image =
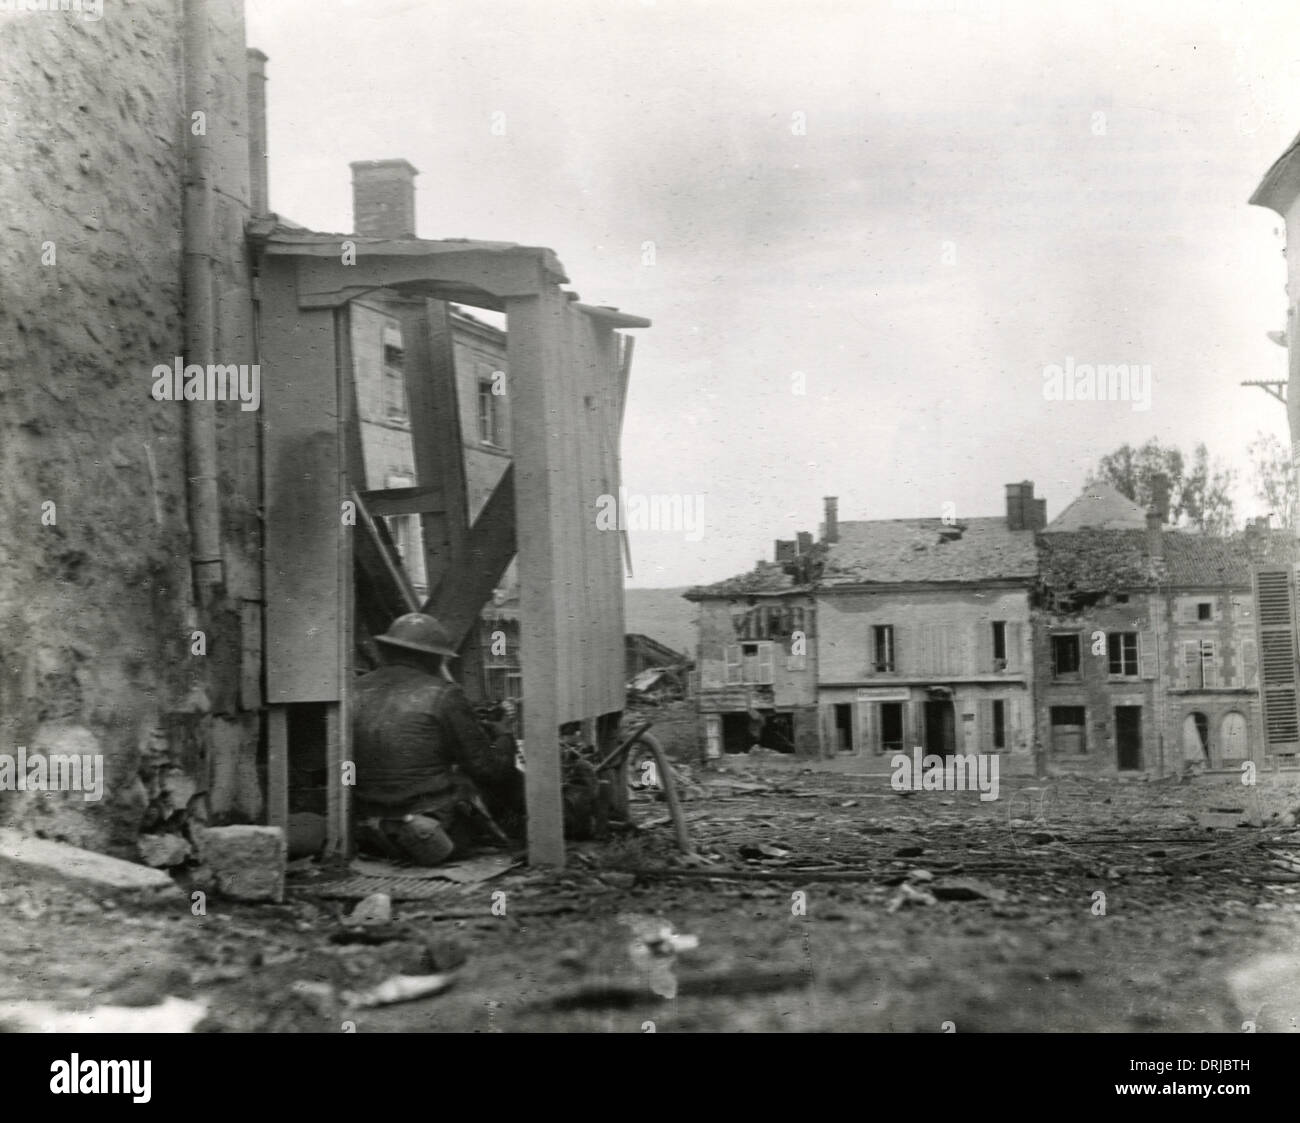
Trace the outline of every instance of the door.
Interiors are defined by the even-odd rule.
[[[853,737],[852,704],[838,703],[834,707],[834,712],[836,735],[836,748],[839,753],[850,753],[854,751]]]
[[[1241,761],[1249,758],[1248,727],[1244,715],[1233,710],[1224,716],[1221,727],[1221,755],[1224,761]]]
[[[953,703],[949,700],[929,701],[924,702],[924,745],[927,754],[950,756],[955,754],[955,712]]]
[[[1115,706],[1115,719],[1118,766],[1120,770],[1137,770],[1141,768],[1141,716],[1142,708],[1138,706]]]

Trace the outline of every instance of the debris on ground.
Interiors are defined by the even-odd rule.
[[[346,919],[346,923],[353,925],[385,925],[392,919],[392,903],[388,893],[378,892],[370,895],[360,901],[352,912]]]
[[[342,997],[345,1006],[351,1009],[364,1009],[406,1002],[441,994],[452,986],[454,978],[449,972],[422,976],[393,976],[376,986],[360,992],[345,991]]]
[[[193,1033],[208,1011],[205,1003],[167,996],[160,1004],[146,1007],[105,1005],[86,1010],[63,1010],[47,1002],[31,1001],[0,1004],[0,1028],[12,1032],[73,1034],[92,1033]]]
[[[287,852],[284,834],[278,827],[243,825],[195,829],[195,839],[203,866],[211,872],[212,883],[222,895],[237,900],[282,902],[284,898]]]
[[[930,891],[923,889],[918,890],[906,882],[903,882],[887,906],[887,912],[892,914],[905,907],[912,906],[930,906],[937,904],[937,899]]]
[[[0,867],[9,865],[39,873],[54,874],[60,879],[92,885],[101,890],[144,892],[180,898],[180,889],[167,873],[137,863],[129,862],[62,843],[29,836],[11,828],[0,828]]]

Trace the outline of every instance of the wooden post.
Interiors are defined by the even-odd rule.
[[[280,827],[287,837],[289,810],[288,792],[289,782],[287,707],[282,705],[267,706],[267,767],[268,777],[267,821],[269,826]]]
[[[529,860],[533,865],[565,865],[558,730],[560,653],[563,623],[558,619],[556,586],[567,578],[560,564],[556,521],[560,516],[553,481],[552,397],[563,392],[562,347],[562,298],[552,285],[543,285],[539,294],[507,301],[510,383],[521,616],[522,690],[526,704],[524,729]]]

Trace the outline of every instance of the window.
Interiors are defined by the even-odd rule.
[[[1051,735],[1053,751],[1062,755],[1087,755],[1086,737],[1086,719],[1085,708],[1081,706],[1054,706],[1050,708]]]
[[[1006,621],[992,621],[992,628],[994,670],[1005,670],[1007,665],[1007,654]]]
[[[390,420],[405,421],[408,416],[404,377],[404,351],[399,347],[385,341],[383,348],[383,383],[385,412]]]
[[[496,395],[492,393],[493,382],[488,379],[480,379],[478,383],[477,400],[479,442],[492,445],[500,445],[496,401]]]
[[[894,627],[890,625],[879,625],[872,628],[873,638],[873,670],[878,673],[886,673],[895,671],[895,654]]]
[[[1196,604],[1197,621],[1208,621],[1212,620],[1212,611],[1213,607],[1211,602],[1200,602]]]
[[[1119,604],[1125,604],[1129,603],[1129,594],[1125,593],[1120,593],[1115,595],[1115,602]]]
[[[1057,677],[1080,674],[1080,637],[1078,633],[1052,635],[1051,639],[1053,675]]]
[[[1185,689],[1213,689],[1219,686],[1217,652],[1215,640],[1183,641],[1183,684]]]
[[[727,685],[752,684],[772,684],[774,680],[774,644],[770,642],[727,645],[725,654]]]
[[[1006,704],[1004,700],[996,699],[992,703],[993,748],[998,749],[1006,749]]]
[[[1114,676],[1126,676],[1135,677],[1139,674],[1138,661],[1138,633],[1126,632],[1124,633],[1109,633],[1107,638],[1109,662],[1109,675]]]

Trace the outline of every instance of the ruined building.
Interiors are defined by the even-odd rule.
[[[85,22],[53,11],[4,17],[4,190],[9,231],[0,295],[0,498],[9,527],[0,574],[0,734],[5,748],[102,754],[108,767],[103,801],[0,795],[0,819],[76,842],[130,854],[139,831],[183,833],[193,821],[290,823],[290,814],[316,801],[332,849],[349,850],[349,790],[341,781],[350,743],[350,685],[374,634],[400,612],[426,606],[471,645],[482,607],[517,560],[522,646],[538,655],[521,670],[529,746],[529,843],[535,861],[562,862],[557,727],[582,720],[606,746],[615,737],[623,700],[622,558],[619,536],[596,527],[598,498],[619,492],[619,438],[631,353],[623,332],[649,321],[579,301],[554,253],[544,247],[415,237],[413,203],[388,162],[354,167],[363,203],[354,233],[311,232],[271,211],[266,191],[266,56],[246,49],[240,0],[138,0],[128,18]],[[477,364],[497,360],[504,339],[505,402],[484,415]],[[504,316],[505,336],[454,311],[453,303]]]

